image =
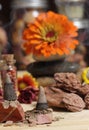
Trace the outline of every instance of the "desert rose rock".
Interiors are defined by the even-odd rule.
[[[78,90],[78,94],[81,96],[86,96],[89,92],[89,84],[84,84],[86,85],[81,85],[81,86]]]
[[[80,81],[74,73],[55,73],[54,76],[54,78],[58,87],[59,88],[63,90],[67,90],[65,91],[76,93],[81,86],[81,82]]]
[[[89,109],[89,93],[87,93],[84,99],[86,106],[87,109]]]
[[[71,91],[71,93],[75,93],[83,97],[88,93],[89,93],[89,84],[84,84],[84,86],[78,78],[76,74],[72,73],[55,73],[54,76],[54,78],[56,82],[56,86],[61,89],[61,90],[66,91],[70,93]]]
[[[48,86],[50,87],[45,87],[45,91],[46,93],[47,99],[49,106],[53,107],[64,108],[65,108],[70,111],[74,112],[83,110],[85,107],[85,103],[82,98],[78,95],[73,93],[69,93],[65,92],[56,86]]]

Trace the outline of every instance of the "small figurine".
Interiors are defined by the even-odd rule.
[[[25,117],[29,124],[30,122],[30,125],[35,125],[33,124],[37,125],[48,124],[52,123],[53,118],[53,114],[52,111],[53,113],[52,109],[49,108],[47,102],[44,89],[45,88],[41,87],[40,86],[39,91],[38,101],[35,109],[28,111],[26,111]]]

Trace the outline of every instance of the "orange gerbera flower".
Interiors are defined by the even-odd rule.
[[[24,49],[27,54],[32,53],[35,55],[39,55],[47,56],[47,57],[51,55],[59,54],[60,55],[68,54],[72,51],[71,50],[75,49],[75,48],[78,43],[79,42],[75,39],[74,38],[78,35],[77,31],[77,27],[72,23],[74,22],[69,21],[67,17],[63,15],[59,14],[49,11],[50,12],[40,14],[35,20],[34,23],[28,25],[28,28],[25,29],[23,34],[23,38],[26,42],[23,45]]]

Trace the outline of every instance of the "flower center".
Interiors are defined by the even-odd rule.
[[[26,83],[22,82],[19,84],[20,91],[21,90],[23,89],[26,88]]]
[[[46,34],[46,38],[51,38],[55,36],[55,32],[54,31],[50,31]]]
[[[42,35],[43,33],[43,39],[48,42],[54,42],[57,38],[57,32],[56,34],[55,30],[45,30],[45,34],[43,31]]]

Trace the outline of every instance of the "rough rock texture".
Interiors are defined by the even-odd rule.
[[[42,110],[38,111],[40,110],[35,110],[35,109],[30,111],[26,111],[25,116],[25,117],[28,122],[28,123],[37,125],[48,124],[52,123],[53,119],[53,114],[52,109],[49,109],[49,108],[45,110]]]
[[[54,78],[56,82],[56,86],[64,91],[71,92],[72,93],[76,93],[80,95],[85,96],[88,92],[89,94],[89,85],[88,84],[82,85],[80,81],[74,73],[56,73],[55,75],[54,73]]]
[[[67,94],[67,96],[65,95],[64,99],[63,97],[63,102],[65,106],[66,109],[73,112],[78,111],[84,110],[82,109],[85,108],[85,104],[82,98],[76,94],[70,93],[71,94]]]
[[[89,93],[87,93],[87,94],[84,99],[84,100],[86,104],[86,108],[89,109]]]
[[[56,81],[57,86],[63,90],[67,90],[65,91],[76,93],[77,90],[81,87],[81,83],[78,79],[75,74],[71,73],[56,73],[55,75],[54,73],[54,78]]]
[[[76,111],[80,111],[84,109],[85,108],[85,104],[83,100],[79,95],[72,93],[67,93],[63,91],[59,88],[56,88],[56,86],[49,86],[51,87],[46,87],[45,90],[47,98],[49,105],[49,106],[62,108],[66,108],[67,110],[75,112]]]
[[[81,85],[81,86],[78,90],[78,94],[82,96],[84,96],[88,94],[89,92],[89,84],[84,84],[86,85]]]
[[[54,74],[54,78],[56,83],[55,83],[52,85],[46,86],[45,89],[46,94],[49,105],[53,107],[64,108],[65,108],[70,111],[80,111],[84,109],[85,108],[89,109],[89,84],[82,84],[82,83],[78,78],[76,74],[72,73],[65,73],[61,72],[63,73],[56,73]]]
[[[3,102],[0,102],[0,122],[2,123],[10,120],[14,122],[23,121],[25,116],[23,109],[20,104],[17,104],[17,107],[14,107],[10,105],[8,108],[6,108],[3,106]]]

